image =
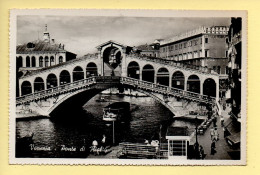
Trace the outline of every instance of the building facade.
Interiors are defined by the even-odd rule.
[[[17,82],[20,77],[28,73],[28,72],[40,69],[47,67],[54,66],[70,60],[76,59],[76,54],[73,53],[65,50],[65,46],[61,44],[55,43],[55,40],[50,38],[50,34],[47,30],[47,25],[46,25],[42,40],[38,40],[22,44],[23,45],[17,45],[16,50],[16,60]],[[17,89],[17,94],[15,95],[19,96],[19,93]]]

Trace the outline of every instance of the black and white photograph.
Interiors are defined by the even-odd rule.
[[[146,10],[59,10],[37,9],[39,10],[10,10],[10,120],[9,160],[11,164],[87,164],[149,165],[244,165],[246,161],[246,98],[247,50],[246,11],[200,11]]]

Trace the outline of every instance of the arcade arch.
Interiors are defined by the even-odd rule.
[[[216,97],[216,85],[215,81],[211,78],[208,78],[204,81],[203,86],[203,95],[207,95],[211,96]]]
[[[99,75],[98,74],[98,72],[97,65],[95,63],[91,62],[87,64],[86,69],[86,77],[95,76]]]
[[[83,79],[84,79],[84,73],[83,69],[79,66],[78,66],[74,68],[73,71],[73,81],[77,81]]]
[[[138,63],[134,61],[133,61],[129,63],[127,69],[127,73],[128,77],[135,78],[135,79],[139,79],[140,77],[140,68]]]
[[[21,86],[21,95],[26,95],[32,93],[32,87],[30,82],[28,81],[24,81]]]
[[[169,86],[169,72],[167,68],[162,67],[162,68],[159,69],[157,73],[157,83],[162,85]]]
[[[184,90],[185,79],[184,75],[181,71],[177,71],[173,73],[172,78],[172,87]]]
[[[154,83],[154,81],[155,71],[153,66],[149,64],[148,64],[144,66],[142,70],[142,80]]]
[[[44,81],[41,77],[37,77],[36,79],[35,77],[34,84],[34,92],[35,92],[39,91],[44,90]]]
[[[111,47],[107,47],[103,52],[103,61],[111,66],[115,69],[120,63],[121,65],[121,56],[122,54],[120,50],[118,50],[120,49],[114,46],[109,46]]]
[[[188,77],[187,84],[187,91],[195,92],[196,93],[200,93],[200,80],[198,76],[196,75],[191,75]]]
[[[47,89],[52,88],[57,86],[57,78],[55,74],[52,73],[48,75],[47,78]]]
[[[67,84],[65,83],[70,83],[71,81],[70,74],[67,70],[63,70],[60,74],[60,78],[59,76],[60,80],[60,85]]]

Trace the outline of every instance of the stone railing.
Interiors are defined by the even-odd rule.
[[[16,103],[17,105],[30,102],[33,101],[38,100],[65,93],[84,88],[91,86],[89,85],[102,84],[106,84],[104,83],[111,84],[113,83],[120,84],[118,83],[130,85],[138,88],[164,94],[166,95],[170,95],[189,99],[200,102],[209,103],[213,104],[215,100],[215,98],[214,97],[210,97],[196,93],[175,88],[149,82],[143,81],[136,79],[128,77],[115,77],[117,76],[112,77],[94,76],[96,77],[92,77],[85,79],[80,80],[70,83],[69,83],[42,91],[38,91],[34,93],[26,95],[16,98]]]
[[[207,95],[203,95],[196,93],[188,91],[184,91],[184,90],[166,86],[164,85],[156,84],[149,82],[143,81],[128,77],[121,77],[121,83],[131,85],[141,89],[147,89],[154,92],[163,93],[161,94],[176,96],[193,100],[206,103],[214,104],[216,99],[214,98],[216,97],[208,97]]]
[[[65,93],[72,90],[81,88],[86,86],[95,84],[96,83],[96,79],[95,77],[91,77],[91,78],[84,79],[70,83],[69,83],[55,87],[47,89],[47,90],[38,91],[34,93],[25,95],[20,97],[16,98],[16,104],[18,105],[24,103],[30,102],[36,100],[40,100],[40,99],[49,97],[54,95],[57,94]]]
[[[206,67],[193,65],[189,64],[182,63],[173,61],[167,60],[161,58],[155,57],[150,57],[143,55],[132,53],[128,55],[127,54],[127,58],[135,58],[143,60],[152,62],[169,66],[178,67],[176,68],[188,70],[195,71],[199,73],[205,74],[209,74],[218,76],[218,74],[211,69]]]

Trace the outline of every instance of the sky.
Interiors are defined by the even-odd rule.
[[[229,18],[190,18],[148,17],[116,17],[74,16],[31,16],[17,16],[17,44],[22,44],[39,39],[42,39],[43,33],[45,29],[45,24],[47,24],[51,39],[55,39],[55,43],[61,43],[65,45],[65,50],[75,53],[80,57],[88,53],[93,53],[97,51],[95,47],[107,41],[112,40],[130,46],[137,46],[143,44],[150,44],[156,39],[165,39],[197,28],[201,26],[211,27],[212,26],[229,26],[231,19]]]

